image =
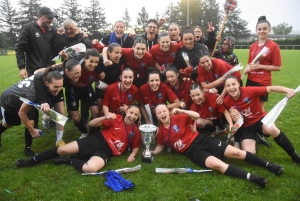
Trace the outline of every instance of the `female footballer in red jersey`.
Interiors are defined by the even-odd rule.
[[[271,71],[280,71],[282,66],[281,59],[280,50],[277,44],[271,40],[267,39],[271,30],[271,27],[265,16],[261,16],[258,20],[256,27],[256,32],[258,37],[258,41],[252,44],[250,48],[248,60],[249,66],[244,73],[248,73],[248,78],[245,86],[271,86],[272,84]],[[268,47],[270,52],[261,60],[258,63],[250,64],[254,59],[257,55],[264,47]],[[260,102],[263,109],[265,104],[268,100],[268,95],[260,96]]]
[[[225,78],[223,75],[227,72],[233,68],[232,66],[220,59],[211,59],[208,51],[203,51],[199,53],[199,59],[198,76],[198,80],[201,84],[202,87],[208,89],[213,88],[217,88],[218,92],[218,94],[222,94],[223,99],[226,95],[221,93],[223,92],[224,86],[224,82]],[[238,72],[234,72],[233,75],[237,76],[240,80],[241,79],[241,75],[239,71]]]
[[[168,85],[177,96],[180,101],[180,107],[183,109],[189,109],[192,101],[189,95],[189,89],[193,82],[190,78],[183,78],[180,76],[178,71],[176,67],[174,66],[169,66],[171,67],[167,67],[165,71],[167,82]]]
[[[140,143],[140,133],[138,128],[134,122],[139,118],[140,111],[137,105],[129,105],[124,119],[121,115],[110,113],[104,116],[96,118],[89,122],[89,126],[102,126],[103,130],[93,135],[90,135],[85,138],[74,141],[58,148],[54,148],[43,152],[30,159],[20,159],[15,163],[19,167],[31,166],[40,162],[61,156],[66,156],[79,153],[79,155],[83,160],[71,157],[65,158],[58,158],[54,160],[54,164],[66,164],[71,165],[80,172],[95,172],[103,168],[109,161],[112,156],[118,156],[125,152],[127,149],[131,151],[131,153],[127,159],[128,162],[135,162],[135,157],[139,149]]]
[[[157,125],[157,121],[153,112],[154,108],[159,104],[161,103],[165,103],[165,105],[168,100],[171,103],[166,106],[170,109],[177,108],[175,107],[180,107],[180,102],[178,98],[174,92],[167,86],[167,84],[161,82],[160,79],[160,74],[158,70],[153,68],[154,69],[149,69],[149,71],[147,74],[147,83],[141,86],[139,90],[139,103],[141,110],[141,112],[146,123],[151,124]],[[149,104],[150,109],[152,110],[152,114],[153,122],[150,121],[147,114],[145,107],[146,104]]]
[[[163,150],[165,145],[179,153],[182,153],[195,163],[200,166],[215,169],[226,175],[250,180],[252,182],[264,187],[266,186],[267,180],[261,176],[250,174],[239,168],[225,163],[220,159],[224,157],[233,158],[243,160],[251,164],[266,168],[270,171],[278,175],[280,175],[283,171],[283,167],[268,162],[249,152],[243,151],[233,147],[216,138],[212,138],[207,135],[192,131],[189,125],[193,123],[194,120],[199,118],[200,116],[197,112],[175,108],[172,110],[171,114],[165,104],[160,104],[155,109],[156,116],[161,123],[158,129],[158,133],[156,137],[157,143],[157,147],[151,153],[155,155],[159,153]]]
[[[226,131],[226,129],[222,121],[222,115],[223,113],[229,125],[230,130],[233,125],[232,119],[230,114],[229,112],[223,104],[219,104],[215,101],[218,97],[218,95],[214,93],[204,93],[200,85],[196,83],[190,86],[190,96],[193,102],[190,108],[190,110],[197,112],[200,116],[200,118],[196,120],[196,124],[197,130],[201,131],[205,131],[210,133],[213,138],[217,133],[216,126],[218,126],[221,133]]]
[[[90,49],[85,52],[82,64],[81,65],[81,75],[79,78],[78,82],[74,82],[70,81],[66,84],[65,91],[66,101],[68,110],[71,115],[75,125],[82,133],[80,137],[87,137],[87,130],[83,121],[81,118],[78,110],[79,106],[79,101],[85,101],[87,104],[89,106],[92,118],[95,118],[99,116],[99,110],[96,96],[93,88],[92,83],[100,79],[100,75],[97,72],[95,68],[97,67],[99,59],[99,54],[96,49]],[[90,132],[91,134],[94,133],[94,129],[91,127]]]
[[[257,132],[264,135],[272,136],[275,142],[290,155],[295,162],[300,163],[300,158],[297,154],[293,146],[290,141],[282,131],[277,128],[274,123],[270,128],[265,125],[261,122],[261,119],[266,116],[266,112],[260,107],[259,97],[268,93],[273,92],[286,93],[288,98],[292,98],[295,94],[295,90],[280,86],[240,87],[239,83],[237,78],[233,76],[228,76],[225,81],[225,89],[229,95],[224,99],[224,104],[229,110],[232,116],[233,120],[237,120],[241,114],[244,120],[244,124],[237,131],[240,135],[241,149],[254,153],[256,153],[256,144],[255,139]]]
[[[164,72],[165,68],[169,66],[173,65],[176,56],[178,52],[181,47],[178,43],[171,42],[171,39],[168,33],[167,32],[163,32],[158,35],[158,42],[159,44],[154,45],[150,50],[150,52],[156,62],[156,67],[162,72]]]
[[[147,53],[146,41],[145,39],[141,37],[137,37],[134,41],[134,43],[133,48],[122,48],[122,57],[124,57],[125,61],[125,62],[124,66],[132,68],[135,74],[134,82],[133,84],[137,86],[139,88],[142,84],[146,83],[146,72],[147,68],[151,66],[155,66],[155,62],[152,56],[148,51]],[[103,48],[103,61],[105,65],[109,63],[106,56],[107,48]]]
[[[127,68],[123,68],[120,77],[120,82],[116,82],[107,87],[105,91],[105,94],[103,102],[103,111],[104,115],[108,114],[109,112],[114,113],[123,114],[126,112],[128,105],[133,104],[137,104],[138,100],[138,90],[136,86],[132,84],[134,79],[134,74],[131,68],[125,67]]]

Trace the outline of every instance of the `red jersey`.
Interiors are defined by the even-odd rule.
[[[134,57],[134,52],[132,48],[122,48],[122,55],[125,59],[125,67],[129,67],[133,70],[135,75],[135,79],[140,79],[145,77],[146,75],[146,71],[148,67],[153,67],[155,66],[155,62],[152,56],[149,52],[146,52],[142,59],[138,60]]]
[[[116,82],[110,85],[109,85],[105,91],[105,93],[103,101],[103,105],[107,106],[109,108],[109,112],[116,113],[120,113],[119,108],[121,106],[123,106],[123,104],[128,105],[132,103],[137,103],[138,101],[138,90],[136,86],[134,85],[133,85],[125,92],[121,91],[120,87],[119,89],[119,83],[121,82]]]
[[[96,71],[96,68],[98,68],[98,66],[92,71],[87,70],[84,66],[84,62],[81,66],[81,75],[78,82],[76,83],[70,81],[70,84],[74,86],[79,88],[86,87],[90,86],[93,82],[99,80],[99,76]]]
[[[160,66],[164,65],[165,67],[173,65],[176,56],[178,52],[181,47],[178,43],[171,43],[170,46],[170,48],[168,52],[163,52],[160,48],[160,44],[157,44],[151,47],[150,52],[155,60]]]
[[[104,48],[105,47],[107,46],[102,46],[100,43],[100,42],[96,44],[92,44],[92,48],[96,49],[99,53],[103,53],[102,52]]]
[[[266,65],[281,66],[282,64],[281,59],[280,50],[277,44],[271,40],[269,38],[263,46],[258,46],[258,42],[253,43],[250,47],[249,55],[248,59],[248,63],[251,63],[264,46],[269,48],[270,52],[261,60],[260,59],[259,64]],[[260,69],[258,70],[254,70],[249,72],[248,75],[248,79],[266,86],[272,86],[271,71],[268,71]]]
[[[183,78],[181,82],[180,81],[179,86],[177,90],[172,86],[169,83],[168,85],[170,88],[177,96],[180,101],[184,101],[188,109],[189,108],[192,102],[192,101],[189,95],[189,91],[190,87],[193,83],[193,81],[189,78]]]
[[[224,74],[233,68],[233,66],[232,66],[220,59],[216,59],[216,58],[211,60],[212,62],[212,68],[210,72],[206,71],[204,68],[199,65],[198,68],[198,80],[201,82],[207,82],[211,83],[223,76]],[[239,71],[237,72],[231,74],[235,76],[239,79],[237,80],[241,80],[241,75]],[[224,86],[223,84],[222,86]]]
[[[158,129],[158,133],[156,137],[157,141],[158,144],[162,145],[166,145],[170,147],[180,153],[184,152],[190,145],[197,136],[199,132],[193,132],[190,128],[189,124],[194,124],[194,121],[188,116],[184,114],[178,114],[180,115],[171,116],[171,120],[170,127],[166,128],[161,124]]]
[[[142,85],[139,90],[139,102],[143,104],[143,105],[148,104],[149,104],[150,107],[155,107],[159,104],[161,103],[165,103],[166,105],[167,101],[168,101],[172,103],[178,98],[174,92],[164,83],[160,83],[160,87],[159,87],[158,91],[154,92],[150,91],[150,86],[146,83]]]
[[[223,103],[228,109],[233,108],[237,109],[243,116],[244,120],[244,126],[246,127],[251,125],[255,123],[265,116],[267,113],[261,108],[259,98],[261,96],[265,96],[267,93],[267,87],[240,87],[240,98],[237,100],[235,100],[229,95],[226,96]]]
[[[217,96],[219,95],[215,94],[204,93],[205,101],[203,105],[197,105],[194,101],[192,104],[190,108],[190,110],[194,111],[198,113],[199,113],[200,117],[201,118],[209,120],[214,120],[219,119],[226,109],[226,107],[222,104],[217,104],[216,99],[219,97]]]
[[[126,124],[125,123],[122,116],[118,114],[116,114],[117,118],[112,120],[104,120],[102,123],[102,130],[101,132],[106,140],[113,153],[113,155],[117,156],[121,154],[129,147],[131,147],[131,149],[138,148],[140,147],[140,132],[136,124],[134,124],[130,126]]]

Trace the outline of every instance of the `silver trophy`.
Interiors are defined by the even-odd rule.
[[[150,148],[150,144],[153,142],[155,137],[156,137],[158,129],[157,128],[157,127],[151,124],[145,124],[138,127],[141,132],[141,136],[143,144],[147,147],[146,148],[145,152],[142,156],[142,162],[149,163],[151,163],[153,159],[154,156],[151,154],[149,148]]]

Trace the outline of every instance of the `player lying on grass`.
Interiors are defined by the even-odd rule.
[[[31,166],[43,161],[62,156],[67,156],[79,153],[80,159],[72,157],[62,158],[58,158],[54,160],[54,164],[64,164],[71,165],[80,172],[95,172],[103,168],[109,161],[112,156],[117,156],[125,152],[127,149],[132,151],[127,160],[129,162],[135,162],[135,156],[139,150],[140,142],[140,133],[138,128],[134,122],[139,118],[140,111],[137,105],[129,105],[126,114],[125,118],[118,114],[110,113],[102,117],[96,118],[89,122],[89,126],[96,127],[101,125],[103,129],[101,132],[93,134],[81,139],[78,139],[61,147],[50,149],[39,154],[32,158],[26,159],[19,159],[15,164],[19,167]]]

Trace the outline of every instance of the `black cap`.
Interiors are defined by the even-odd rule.
[[[39,14],[44,15],[45,15],[50,18],[54,18],[52,17],[58,18],[57,14],[56,14],[49,8],[44,6],[44,7],[41,8],[39,12]]]

